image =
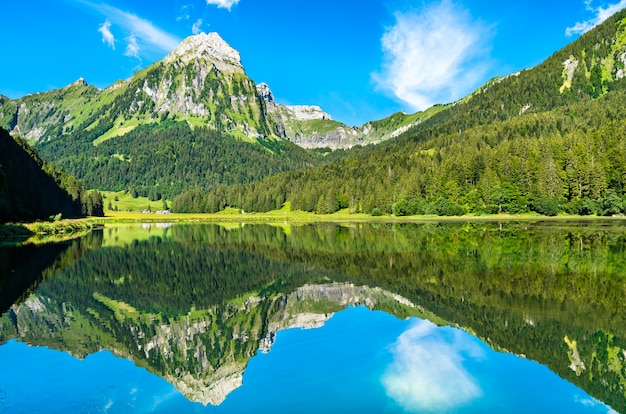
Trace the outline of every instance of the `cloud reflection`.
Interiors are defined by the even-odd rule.
[[[481,396],[482,392],[476,380],[462,364],[466,357],[477,359],[484,358],[484,352],[461,331],[444,331],[428,321],[419,321],[402,334],[392,346],[393,361],[382,378],[382,382],[388,395],[408,411],[445,411],[467,403]]]

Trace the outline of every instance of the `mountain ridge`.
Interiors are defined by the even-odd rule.
[[[274,101],[271,91],[267,94],[262,90],[270,87],[262,82],[257,85],[248,77],[242,64],[239,52],[226,43],[215,31],[209,34],[201,33],[187,38],[160,61],[138,71],[129,79],[117,81],[103,90],[88,86],[83,78],[63,88],[29,95],[16,99],[0,99],[0,125],[11,131],[12,135],[21,135],[32,143],[68,136],[79,130],[91,130],[100,125],[107,130],[94,140],[96,144],[132,131],[137,125],[158,123],[160,119],[176,116],[185,118],[191,127],[206,126],[250,140],[270,138],[288,140],[308,149],[326,147],[337,149],[379,142],[391,136],[394,131],[373,131],[369,122],[360,127],[352,127],[333,120],[331,116],[315,105],[283,105]],[[84,91],[70,103],[63,102],[68,89],[74,87],[89,87],[89,93]],[[118,108],[114,113],[111,106],[114,101]],[[85,113],[99,116],[91,118]]]

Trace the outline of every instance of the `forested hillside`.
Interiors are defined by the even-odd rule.
[[[173,207],[179,211],[217,211],[229,205],[249,211],[265,211],[280,207],[287,200],[293,209],[329,214],[346,207],[352,212],[404,215],[422,214],[459,215],[467,213],[522,213],[530,211],[553,216],[559,213],[612,215],[626,212],[624,197],[626,186],[626,111],[623,104],[626,99],[626,81],[624,70],[626,55],[626,9],[614,16],[535,68],[492,81],[475,93],[434,115],[396,139],[360,151],[353,156],[313,170],[275,176],[246,186],[221,187],[199,199],[198,194],[183,194],[174,200]]]
[[[291,201],[292,209],[328,214],[347,207],[351,212],[390,213],[398,215],[426,214],[457,215],[468,213],[519,213],[533,211],[552,216],[563,211],[574,214],[595,214],[610,215],[624,212],[623,196],[626,183],[626,109],[622,104],[626,98],[626,92],[614,92],[594,101],[589,100],[557,110],[539,114],[529,114],[504,122],[496,122],[460,133],[442,135],[430,140],[423,140],[420,135],[405,138],[394,145],[371,151],[312,170],[276,176],[245,186],[220,187],[206,196],[202,205],[209,211],[216,211],[230,205],[249,211],[265,211],[279,207],[284,201]],[[193,211],[184,194],[174,200],[174,208],[180,211]]]
[[[103,208],[101,195],[97,192],[88,193],[84,186],[74,178],[56,170],[43,162],[36,153],[23,139],[11,137],[6,130],[0,128],[0,223],[14,221],[29,221],[47,219],[53,216],[62,217],[77,217],[87,215],[103,215]]]
[[[170,197],[189,189],[211,190],[221,184],[248,183],[276,173],[311,167],[319,164],[322,158],[319,153],[307,151],[289,142],[270,139],[253,142],[244,141],[212,129],[196,127],[192,130],[186,122],[165,121],[158,125],[139,126],[124,136],[103,142],[96,146],[92,145],[93,137],[99,131],[86,131],[76,134],[70,147],[66,142],[53,140],[40,146],[42,157],[56,159],[55,164],[83,181],[88,187],[115,191],[134,190],[140,195],[156,200],[164,196]]]
[[[626,56],[626,8],[609,18],[603,23],[554,54],[538,66],[492,80],[472,94],[407,131],[406,135],[414,136],[422,132],[421,138],[426,139],[455,132],[464,131],[475,126],[488,124],[495,121],[502,121],[516,117],[522,114],[543,112],[584,100],[597,98],[609,92],[626,88],[625,76]]]

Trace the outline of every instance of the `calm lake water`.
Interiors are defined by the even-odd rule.
[[[626,222],[588,222],[308,225],[301,226],[184,224],[111,225],[80,239],[55,244],[0,247],[0,412],[250,412],[448,412],[471,413],[498,412],[626,412]]]

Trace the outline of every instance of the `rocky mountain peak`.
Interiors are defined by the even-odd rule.
[[[263,82],[256,85],[256,89],[257,93],[261,99],[263,99],[265,103],[265,107],[267,112],[271,112],[275,111],[276,105],[275,101],[274,96],[268,84]]]
[[[295,105],[291,106],[286,106],[286,107],[296,119],[301,121],[314,120],[332,120],[332,117],[327,113],[322,110],[321,107],[313,105]]]
[[[80,86],[84,87],[88,86],[88,84],[86,80],[82,77],[80,77],[80,78],[68,86],[68,87],[75,86]]]
[[[201,59],[208,60],[216,64],[221,71],[226,67],[234,67],[240,69],[242,68],[239,52],[226,43],[215,31],[209,34],[203,33],[188,37],[181,42],[179,46],[166,56],[162,62],[169,63],[176,61],[180,61],[185,64]]]
[[[267,104],[274,104],[274,97],[272,92],[268,84],[267,84],[263,82],[255,86],[259,95],[262,99],[264,99]]]

